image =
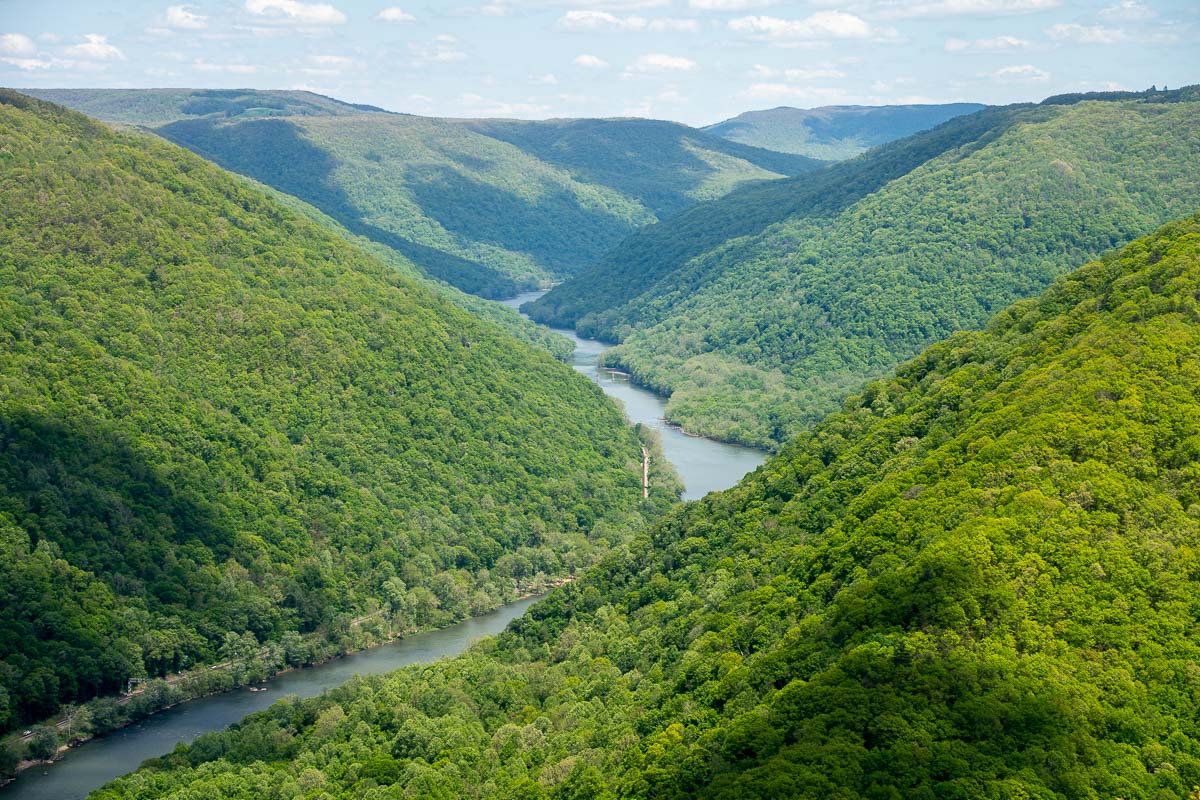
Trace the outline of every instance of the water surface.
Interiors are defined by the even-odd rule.
[[[54,764],[27,769],[12,783],[0,790],[2,800],[80,800],[102,785],[137,768],[144,760],[171,752],[178,742],[190,742],[202,733],[224,729],[249,714],[264,709],[288,693],[311,698],[356,676],[386,673],[414,663],[424,663],[459,654],[479,638],[501,632],[510,620],[520,616],[536,600],[527,599],[443,629],[416,634],[395,642],[330,661],[319,666],[281,674],[267,683],[268,691],[252,692],[245,688],[181,704],[128,727],[79,745]]]
[[[610,346],[597,340],[582,338],[569,329],[550,328],[576,343],[572,364],[576,370],[588,376],[608,394],[622,402],[629,421],[653,427],[661,435],[664,455],[676,468],[685,486],[684,500],[700,498],[711,491],[722,490],[733,486],[747,473],[761,465],[767,456],[763,451],[685,434],[664,421],[666,400],[652,391],[630,384],[627,380],[597,367],[598,357]],[[502,302],[514,308],[539,297],[545,292],[530,292]]]

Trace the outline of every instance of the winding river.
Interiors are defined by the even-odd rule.
[[[152,716],[136,724],[78,746],[52,765],[37,767],[22,772],[14,782],[0,790],[2,800],[80,800],[110,780],[136,769],[144,760],[170,752],[178,742],[190,742],[202,733],[227,727],[249,714],[266,708],[284,695],[315,696],[356,676],[386,673],[414,663],[424,663],[461,653],[475,640],[501,632],[510,621],[520,616],[536,599],[526,599],[446,628],[413,635],[386,645],[360,652],[310,668],[284,673],[267,682],[268,691],[253,692],[245,689],[190,701]]]
[[[256,711],[263,710],[283,695],[314,696],[355,676],[385,673],[413,663],[424,663],[463,652],[477,638],[496,634],[534,602],[531,598],[444,629],[414,635],[396,642],[325,663],[316,667],[282,674],[269,682],[267,691],[253,693],[245,689],[185,703],[116,732],[80,745],[54,764],[27,770],[0,791],[0,800],[81,800],[105,783],[138,767],[143,760],[170,752],[178,742],[189,742],[204,732],[222,729]],[[553,329],[576,342],[572,366],[593,380],[608,394],[620,401],[630,422],[647,424],[660,432],[665,456],[675,465],[685,485],[684,499],[699,498],[711,491],[728,488],[764,461],[763,452],[684,434],[664,423],[665,401],[657,395],[599,369],[596,361],[608,345],[578,336],[571,330]],[[541,295],[531,292],[505,302],[514,308]]]
[[[653,392],[631,384],[598,368],[598,358],[609,346],[599,341],[580,337],[572,330],[551,328],[555,332],[572,340],[575,344],[573,367],[596,382],[606,393],[620,401],[630,422],[648,425],[661,433],[664,455],[676,468],[685,486],[684,499],[697,499],[712,491],[726,489],[763,463],[767,455],[759,450],[688,435],[664,422],[666,400]],[[545,292],[530,292],[502,302],[514,308],[539,297]]]

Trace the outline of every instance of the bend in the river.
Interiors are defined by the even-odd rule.
[[[572,364],[576,370],[588,376],[608,394],[621,402],[631,423],[641,423],[659,431],[665,456],[676,468],[685,486],[684,499],[698,499],[709,492],[729,488],[738,482],[743,476],[763,463],[767,455],[759,450],[686,434],[664,422],[666,400],[653,392],[612,376],[598,367],[598,358],[609,346],[597,340],[582,338],[569,329],[550,328],[555,332],[571,339],[575,344]],[[502,302],[514,308],[539,297],[545,292],[530,292]]]
[[[338,659],[319,666],[282,674],[271,681],[267,692],[251,692],[244,689],[184,703],[116,732],[80,745],[55,764],[26,770],[13,783],[0,790],[0,800],[80,800],[105,783],[138,767],[144,760],[170,752],[178,742],[189,742],[202,733],[225,728],[251,713],[264,709],[284,695],[313,696],[359,675],[382,674],[413,663],[424,663],[463,652],[474,639],[501,632],[509,621],[521,615],[534,600],[526,600],[444,629],[414,635],[398,642]],[[660,433],[665,457],[675,466],[685,486],[684,499],[696,499],[712,491],[728,488],[764,461],[766,454],[758,450],[687,435],[664,423],[666,401],[660,396],[600,370],[596,362],[607,345],[596,340],[582,338],[568,329],[551,329],[576,343],[572,365],[622,404],[629,422],[646,424]],[[522,295],[505,303],[515,308],[539,296],[541,292]]]

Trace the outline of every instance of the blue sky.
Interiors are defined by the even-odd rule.
[[[1196,0],[864,0],[789,2],[766,0],[467,0],[432,3],[418,0],[203,0],[43,1],[0,0],[0,85],[20,87],[205,87],[306,88],[353,102],[372,103],[392,110],[439,116],[651,116],[698,124],[715,122],[745,110],[783,105],[876,104],[970,100],[991,103],[1033,100],[1061,92],[1200,83],[1200,3]]]

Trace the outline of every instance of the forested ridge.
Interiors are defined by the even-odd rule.
[[[312,204],[352,233],[392,248],[415,263],[426,274],[483,297],[503,298],[571,276],[593,262],[637,228],[673,214],[696,201],[714,198],[744,183],[796,174],[819,165],[812,159],[745,146],[680,124],[647,120],[573,120],[540,122],[434,119],[353,105],[305,92],[237,90],[50,90],[33,92],[108,120],[144,125],[228,169],[253,178]]]
[[[949,103],[945,104],[871,106],[828,106],[806,109],[783,106],[771,109],[746,112],[727,120],[704,127],[704,131],[739,143],[826,160],[839,160],[856,156],[871,148],[933,127],[957,116],[981,110],[984,106],[977,103]]]
[[[60,705],[123,688],[124,681],[260,650],[283,662],[278,643],[303,632],[325,653],[350,640],[353,617],[370,613],[381,631],[436,626],[497,606],[547,577],[581,569],[678,496],[678,486],[660,470],[648,503],[641,500],[641,439],[598,388],[544,352],[524,345],[189,152],[145,134],[119,134],[79,114],[4,89],[0,104],[0,451],[0,730],[48,716]],[[309,658],[301,648],[285,653],[291,664]]]
[[[982,332],[956,334],[865,389],[733,489],[687,504],[465,657],[347,684],[319,699],[281,702],[225,732],[208,734],[95,793],[97,798],[598,798],[1179,798],[1200,785],[1200,547],[1200,221],[1188,218],[1058,279],[1042,296],[1002,310]]]
[[[1042,105],[990,108],[811,174],[742,189],[637,233],[594,267],[526,307],[535,320],[574,325],[581,333],[623,342],[605,356],[645,384],[671,396],[667,417],[693,432],[774,448],[836,406],[842,396],[955,330],[977,328],[1006,303],[1035,294],[1066,269],[1200,207],[1200,97],[1192,88],[1169,92],[1052,98]]]

